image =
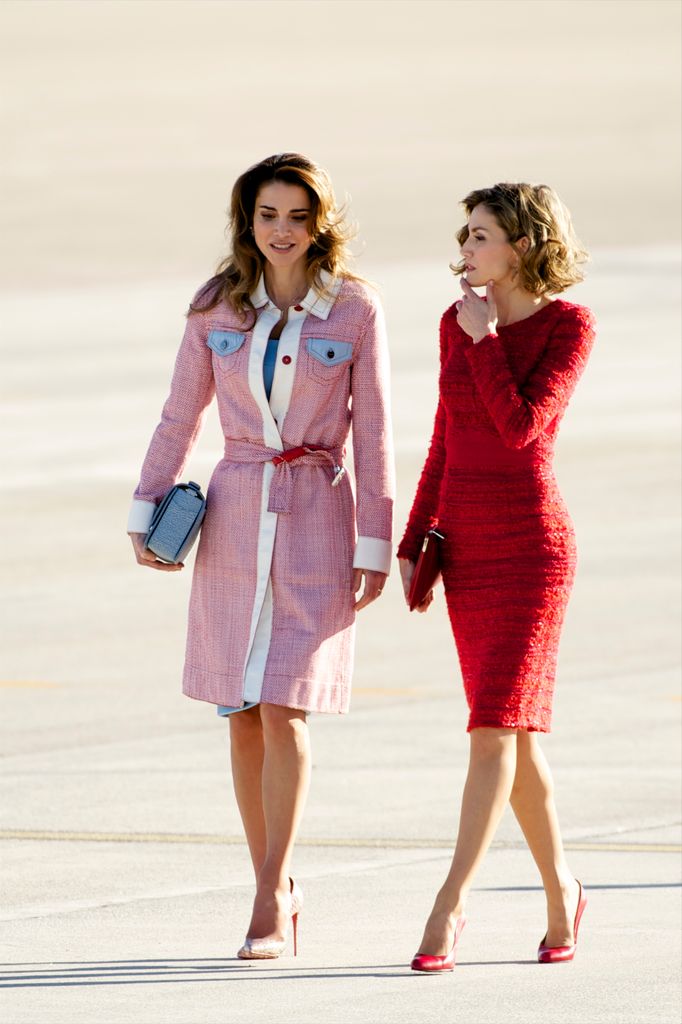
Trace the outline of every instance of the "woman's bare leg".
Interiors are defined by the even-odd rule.
[[[263,737],[262,784],[262,807],[265,835],[265,846],[257,877],[258,884],[252,917],[247,934],[251,938],[284,938],[290,910],[290,863],[297,831],[304,808],[309,786],[311,761],[309,737],[305,712],[275,705],[261,704],[260,709]]]
[[[233,786],[257,880],[265,856],[266,844],[266,834],[262,803],[262,773],[264,750],[262,725],[258,706],[230,715],[230,744]]]
[[[463,794],[457,841],[451,866],[445,881],[437,895],[433,909],[427,922],[419,953],[445,956],[452,948],[455,920],[463,912],[466,899],[477,869],[493,837],[510,796],[516,768],[516,731],[511,729],[480,728],[471,731],[469,768]]]
[[[567,864],[554,799],[553,781],[549,767],[536,734],[522,731],[518,733],[516,773],[510,799],[512,807],[539,870],[547,899],[548,924],[545,943],[551,946],[571,945],[574,941],[573,926],[578,900],[578,886]]]

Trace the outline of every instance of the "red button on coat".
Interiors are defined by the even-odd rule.
[[[282,362],[286,365],[290,364],[291,362],[291,356],[287,355],[286,355],[282,357]]]
[[[302,311],[304,307],[302,305],[298,304],[293,307],[295,311]]]

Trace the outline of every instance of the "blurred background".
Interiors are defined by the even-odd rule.
[[[587,243],[593,247],[675,242],[679,232],[679,5],[673,0],[616,3],[591,0],[418,1],[196,0],[5,0],[0,9],[3,88],[3,287],[26,289],[204,278],[223,247],[223,214],[234,179],[245,167],[268,154],[289,149],[308,153],[330,170],[340,198],[349,193],[368,262],[448,261],[459,216],[456,202],[474,186],[498,180],[548,181],[564,196]]]
[[[435,403],[438,320],[460,291],[448,269],[462,217],[458,202],[470,189],[500,180],[548,181],[561,193],[593,258],[587,281],[568,296],[594,307],[601,328],[595,353],[565,423],[556,464],[577,529],[582,563],[562,650],[556,721],[572,744],[580,730],[587,766],[615,822],[624,812],[612,802],[601,747],[604,724],[623,714],[626,727],[616,732],[615,766],[630,763],[635,728],[661,772],[639,773],[629,792],[629,813],[658,821],[656,802],[676,797],[661,781],[676,753],[679,598],[679,322],[680,6],[666,0],[638,2],[465,2],[110,0],[5,0],[0,7],[2,182],[1,266],[4,583],[0,681],[8,698],[2,745],[7,756],[50,755],[26,776],[19,771],[7,813],[10,825],[130,827],[132,808],[115,797],[123,783],[114,771],[83,787],[94,746],[129,742],[124,755],[141,756],[150,737],[189,737],[185,758],[223,788],[226,754],[216,735],[199,749],[191,734],[225,730],[208,707],[181,698],[180,679],[190,571],[171,577],[138,569],[124,531],[129,498],[164,400],[188,300],[225,252],[225,213],[233,180],[246,166],[275,151],[301,150],[327,167],[358,228],[358,270],[380,286],[390,329],[399,493],[396,532],[400,536],[428,440]],[[410,716],[431,707],[439,727],[422,758],[452,757],[452,736],[464,748],[464,705],[443,599],[427,617],[407,616],[395,573],[381,603],[364,613],[359,625],[354,727],[318,719],[314,727],[328,737],[316,755],[328,768],[358,736],[363,717],[408,705]],[[139,822],[209,831],[217,826],[202,791],[184,805],[149,797]],[[213,417],[185,474],[205,485],[223,448]],[[330,829],[322,788],[306,820],[309,831]],[[397,807],[374,827],[410,831],[407,807]],[[450,834],[451,810],[434,807],[433,832]],[[66,762],[56,804],[50,781]],[[240,831],[227,800],[228,830]],[[343,800],[334,805],[343,829]]]

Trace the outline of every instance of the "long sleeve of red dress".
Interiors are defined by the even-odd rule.
[[[421,474],[405,534],[398,548],[398,557],[416,562],[421,548],[425,533],[429,528],[431,520],[435,517],[445,461],[445,439],[446,415],[443,401],[439,397],[428,453]],[[442,318],[440,328],[440,351],[441,373],[444,361],[446,341],[445,318]]]

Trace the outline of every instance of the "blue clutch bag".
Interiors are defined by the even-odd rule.
[[[183,561],[197,538],[206,510],[206,500],[198,484],[191,481],[187,484],[178,484],[171,488],[155,511],[145,539],[145,546],[164,562],[175,564]]]

